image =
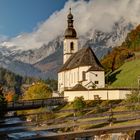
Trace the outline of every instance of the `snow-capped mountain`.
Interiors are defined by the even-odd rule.
[[[94,51],[98,57],[99,58],[103,57],[108,51],[109,50],[113,48],[114,47],[121,45],[121,44],[125,39],[129,31],[130,32],[134,27],[134,25],[130,23],[127,23],[124,19],[120,19],[118,23],[117,21],[112,28],[113,29],[109,32],[103,32],[99,30],[93,30],[95,31],[91,30],[87,35],[84,36],[88,37],[84,40],[86,40],[84,46],[87,47],[91,47]]]
[[[20,46],[18,49],[18,46],[11,46],[10,42],[3,42],[0,47],[0,52],[2,52],[3,56],[10,57],[13,59],[11,60],[16,60],[21,61],[25,63],[33,64],[45,58],[51,54],[55,52],[58,47],[62,46],[62,37],[58,37],[52,41],[50,41],[47,45],[42,43],[42,44],[39,48],[33,49],[24,50],[24,48],[20,49]],[[3,46],[7,44],[9,46]]]
[[[24,49],[20,49],[20,47],[16,46],[12,46],[12,44],[10,44],[10,41],[1,43],[0,48],[0,66],[1,66],[19,74],[31,76],[35,76],[40,78],[44,78],[44,79],[49,77],[52,78],[56,78],[57,76],[57,71],[62,64],[63,50],[63,35],[61,34],[53,40],[51,41],[47,44],[42,43],[42,45],[35,49],[28,49],[30,50]],[[133,29],[133,25],[129,23],[128,23],[123,19],[122,19],[118,21],[120,22],[116,22],[112,28],[113,29],[109,32],[104,32],[99,30],[93,29],[89,31],[84,35],[79,37],[79,49],[83,47],[87,47],[90,46],[94,51],[99,58],[103,57],[112,47],[120,45],[125,38],[128,32],[129,32]]]

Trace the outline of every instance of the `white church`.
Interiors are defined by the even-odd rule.
[[[104,69],[96,56],[91,48],[86,46],[79,50],[78,47],[78,40],[76,31],[73,25],[73,16],[70,9],[69,13],[67,17],[68,26],[64,33],[63,52],[63,64],[58,73],[58,92],[60,93],[64,93],[64,96],[68,98],[68,101],[73,101],[76,96],[83,96],[85,100],[91,100],[100,99],[104,100],[109,99],[111,100],[116,99],[124,99],[126,94],[130,94],[130,90],[126,89],[106,89],[105,86],[105,74]]]

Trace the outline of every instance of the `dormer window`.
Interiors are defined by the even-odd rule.
[[[74,43],[72,41],[70,44],[70,51],[73,51],[74,49]]]

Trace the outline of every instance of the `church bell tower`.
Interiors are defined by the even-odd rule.
[[[65,29],[64,39],[64,43],[63,47],[64,45],[63,52],[63,64],[67,61],[72,54],[78,51],[78,40],[76,31],[73,26],[73,20],[74,22],[73,17],[73,16],[71,12],[71,7],[69,10],[69,13],[67,17],[68,26],[66,30]]]

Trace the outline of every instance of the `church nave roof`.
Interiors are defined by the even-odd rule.
[[[77,52],[71,55],[70,57],[62,67],[59,71],[60,72],[67,70],[73,69],[78,67],[81,66],[91,66],[91,68],[87,71],[102,71],[104,70],[101,64],[91,48],[90,47],[86,48],[88,47],[85,47],[83,48]]]

